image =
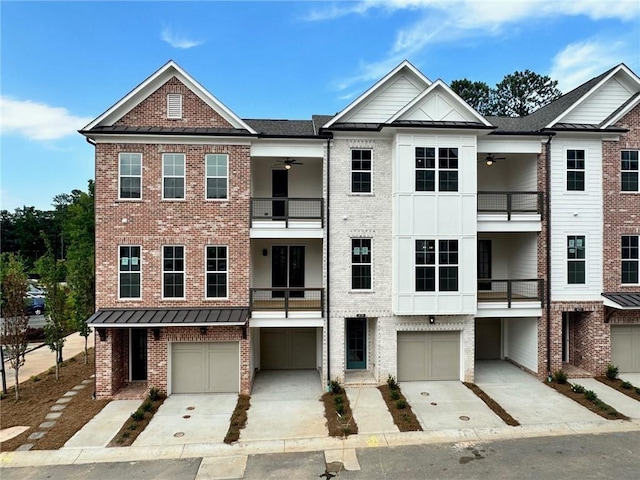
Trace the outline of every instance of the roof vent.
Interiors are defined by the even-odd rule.
[[[174,119],[178,119],[182,118],[182,94],[176,93],[171,93],[167,95],[167,118]]]

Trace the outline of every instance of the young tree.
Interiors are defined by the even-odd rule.
[[[452,81],[450,87],[455,92],[468,104],[478,111],[481,115],[494,115],[494,108],[493,90],[484,82],[477,81],[473,82],[467,79],[466,79]]]
[[[24,298],[27,287],[27,279],[22,261],[14,254],[2,253],[2,312],[4,317],[3,328],[3,339],[2,344],[6,345],[9,363],[14,372],[15,386],[15,399],[19,401],[19,371],[25,362],[25,355],[28,344],[27,333],[29,316],[25,312],[25,302]]]
[[[561,91],[557,88],[558,81],[553,80],[548,76],[543,76],[529,70],[522,72],[517,71],[510,75],[506,75],[502,81],[496,85],[495,94],[495,114],[501,116],[508,116],[512,117],[525,116],[555,100],[562,95]]]
[[[62,360],[62,349],[66,339],[65,334],[67,333],[69,317],[68,312],[66,288],[60,283],[65,280],[66,272],[65,264],[63,260],[56,260],[51,244],[48,240],[45,240],[47,251],[36,263],[36,267],[44,285],[47,289],[47,293],[46,312],[47,320],[44,328],[45,332],[45,343],[52,351],[56,353],[56,380],[59,379],[59,367]]]

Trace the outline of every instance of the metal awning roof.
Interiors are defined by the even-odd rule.
[[[102,326],[112,328],[141,326],[141,327],[194,326],[194,327],[215,325],[234,326],[246,325],[249,315],[249,308],[235,307],[237,308],[184,308],[128,309],[100,309],[86,321],[96,327]]]
[[[626,310],[640,310],[640,292],[636,293],[602,293],[602,295],[605,299],[603,302],[605,306],[617,309]]]

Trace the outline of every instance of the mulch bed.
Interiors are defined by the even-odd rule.
[[[119,431],[109,443],[106,447],[122,447],[131,446],[138,437],[147,426],[155,414],[166,398],[164,395],[160,395],[152,400],[149,396],[143,401],[138,409],[130,415]]]
[[[223,442],[229,444],[238,441],[240,437],[240,430],[245,428],[247,420],[247,412],[250,406],[250,396],[240,394],[237,403],[231,418],[230,425]]]
[[[545,382],[549,387],[553,388],[560,393],[575,401],[586,408],[604,418],[610,420],[629,420],[629,417],[617,411],[612,407],[597,399],[597,401],[593,401],[586,398],[584,393],[573,392],[571,383],[559,383],[555,380],[551,382]]]
[[[358,433],[358,427],[353,415],[348,398],[344,389],[340,387],[336,392],[332,391],[322,394],[321,401],[323,402],[329,435],[335,437],[344,437]]]
[[[514,418],[498,403],[494,400],[479,387],[475,384],[466,382],[463,382],[463,384],[479,397],[487,406],[509,426],[520,426],[519,422]]]
[[[377,387],[381,393],[395,424],[401,432],[416,431],[422,431],[423,429],[421,425],[406,399],[402,393],[399,387],[392,389],[386,384]],[[394,390],[398,398],[396,400],[392,396]],[[399,405],[404,405],[404,408],[398,408]]]
[[[630,388],[625,388],[622,386],[624,382],[620,379],[616,379],[612,380],[605,376],[598,376],[600,377],[595,377],[595,379],[624,394],[636,400],[640,401],[640,388],[634,385]]]
[[[23,444],[34,443],[33,450],[45,450],[58,449],[101,410],[109,401],[92,399],[94,388],[92,382],[74,396],[57,420],[53,428],[47,430],[43,438],[36,440],[27,440],[28,436],[37,431],[46,431],[37,427],[45,421],[45,417],[50,411],[51,406],[67,392],[84,380],[89,379],[94,372],[94,362],[93,349],[89,349],[88,364],[84,365],[84,352],[66,361],[60,368],[60,380],[55,380],[55,369],[48,370],[20,384],[20,399],[16,403],[14,389],[8,385],[8,395],[0,401],[0,429],[16,426],[29,426],[30,428],[21,434],[0,444],[0,451],[12,451]]]

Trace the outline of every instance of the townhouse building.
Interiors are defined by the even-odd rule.
[[[125,394],[132,386],[155,387],[167,393],[214,392],[250,392],[254,376],[261,370],[309,369],[317,371],[321,385],[335,379],[347,384],[378,385],[392,375],[401,380],[473,380],[476,362],[492,359],[508,360],[542,379],[559,368],[573,368],[574,374],[601,374],[612,361],[624,371],[640,371],[640,282],[638,275],[640,224],[638,153],[640,149],[640,79],[622,63],[523,118],[483,117],[440,80],[433,81],[405,60],[335,116],[314,115],[308,120],[242,119],[171,60],[81,131],[96,150],[96,312],[88,321],[96,330],[96,395],[102,399]]]

